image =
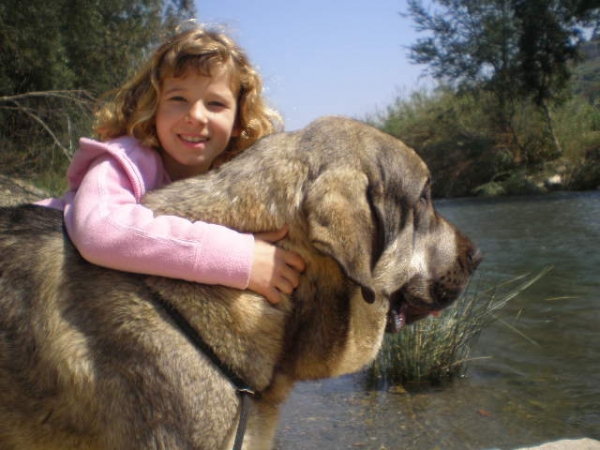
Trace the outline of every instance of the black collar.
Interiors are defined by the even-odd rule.
[[[255,396],[255,391],[234,372],[220,360],[213,350],[173,305],[167,302],[158,292],[152,291],[153,298],[165,311],[188,339],[196,348],[196,349],[209,358],[212,362],[234,386],[241,397],[241,408],[239,421],[233,450],[237,450],[241,449],[247,423],[250,403],[250,396]]]

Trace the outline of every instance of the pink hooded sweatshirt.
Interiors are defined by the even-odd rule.
[[[70,189],[63,197],[43,200],[38,205],[63,210],[68,234],[83,257],[94,264],[123,271],[162,276],[209,284],[219,284],[241,289],[247,288],[253,259],[254,235],[240,233],[219,225],[191,221],[175,216],[157,215],[139,203],[147,192],[170,183],[161,159],[155,150],[142,146],[133,137],[125,136],[106,142],[101,142],[83,138],[68,170],[67,175]]]

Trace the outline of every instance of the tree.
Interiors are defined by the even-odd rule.
[[[552,132],[549,104],[558,100],[570,76],[570,64],[577,59],[577,49],[582,40],[584,26],[598,28],[600,6],[593,0],[433,0],[433,11],[425,7],[421,0],[409,0],[408,16],[412,17],[418,31],[431,33],[427,37],[418,39],[410,48],[410,59],[416,63],[429,65],[428,72],[435,78],[461,89],[484,89],[493,92],[498,102],[498,122],[500,135],[511,134],[515,136],[511,126],[515,103],[532,99],[544,113]],[[558,152],[560,147],[554,138]],[[518,151],[514,158],[520,159]]]
[[[0,95],[20,94],[29,91],[38,91],[54,89],[60,84],[62,89],[71,89],[74,81],[73,74],[68,66],[64,64],[65,50],[60,30],[61,20],[58,10],[63,8],[65,1],[61,0],[50,1],[44,0],[33,0],[26,2],[21,2],[17,0],[3,0],[0,4],[0,81]]]
[[[600,6],[593,7],[591,2],[577,0],[558,2],[550,0],[513,0],[515,15],[518,19],[520,31],[518,47],[518,52],[516,56],[519,82],[517,86],[522,97],[529,98],[542,110],[551,136],[558,153],[562,153],[561,146],[555,134],[550,113],[550,103],[560,102],[560,93],[564,92],[571,77],[571,62],[579,60],[579,47],[584,40],[581,25],[597,25]]]
[[[95,97],[122,84],[158,41],[177,24],[195,15],[193,0],[29,0],[25,2],[18,0],[1,0],[0,5],[0,141],[3,145],[0,157],[5,156],[9,147],[26,155],[34,145],[43,149],[36,154],[37,158],[22,157],[23,165],[30,167],[35,159],[40,167],[46,169],[45,152],[51,156],[52,152],[44,148],[58,149],[61,159],[74,148],[74,144],[65,143],[90,132],[89,106],[91,97]]]
[[[512,119],[516,94],[514,81],[515,63],[514,57],[518,45],[513,12],[510,6],[510,0],[434,0],[435,10],[427,9],[420,0],[408,0],[409,14],[414,21],[418,32],[430,32],[429,36],[419,39],[410,48],[409,58],[416,63],[428,65],[427,72],[435,78],[454,88],[473,92],[481,89],[493,92],[498,105],[494,112],[498,126],[498,136],[516,136],[512,129]],[[517,153],[515,159],[520,157]]]
[[[191,0],[176,1],[152,0],[70,0],[63,6],[61,34],[63,38],[68,65],[75,74],[76,88],[92,90],[96,95],[119,86],[145,58],[149,48],[156,44],[164,34],[184,19],[193,15],[194,9]]]
[[[179,22],[194,15],[194,6],[192,0],[30,0],[24,3],[19,0],[3,0],[0,4],[0,78],[3,82],[0,86],[0,95],[11,95],[43,90],[86,89],[97,94],[113,88],[122,82],[132,69],[165,32]]]

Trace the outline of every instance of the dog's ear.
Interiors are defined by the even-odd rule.
[[[308,221],[308,232],[311,243],[319,250],[335,259],[349,278],[361,286],[364,299],[372,304],[376,295],[373,284],[372,270],[383,249],[381,243],[379,226],[381,221],[380,215],[376,214],[371,203],[373,196],[370,190],[368,177],[364,174],[351,169],[337,169],[327,171],[320,175],[311,186],[305,198],[304,208]]]

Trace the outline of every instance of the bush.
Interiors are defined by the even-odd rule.
[[[78,146],[79,137],[90,135],[92,118],[91,112],[94,100],[83,91],[46,91],[0,97],[0,119],[3,124],[3,130],[0,136],[1,149],[0,154],[0,166],[4,174],[29,179],[39,186],[53,193],[61,193],[66,186],[65,172],[73,153]]]
[[[548,125],[539,109],[530,103],[512,105],[512,115],[510,130],[502,130],[497,119],[497,101],[490,93],[473,91],[460,93],[448,88],[442,87],[432,91],[422,90],[411,94],[405,98],[399,97],[382,113],[367,120],[384,131],[397,137],[416,150],[430,167],[434,179],[433,192],[436,197],[470,196],[478,186],[507,179],[517,171],[526,176],[542,171],[550,161],[554,161],[561,157],[548,130]],[[574,165],[581,161],[585,150],[600,145],[600,108],[594,106],[581,97],[577,97],[552,110],[554,130],[563,151],[562,156],[570,164]]]

